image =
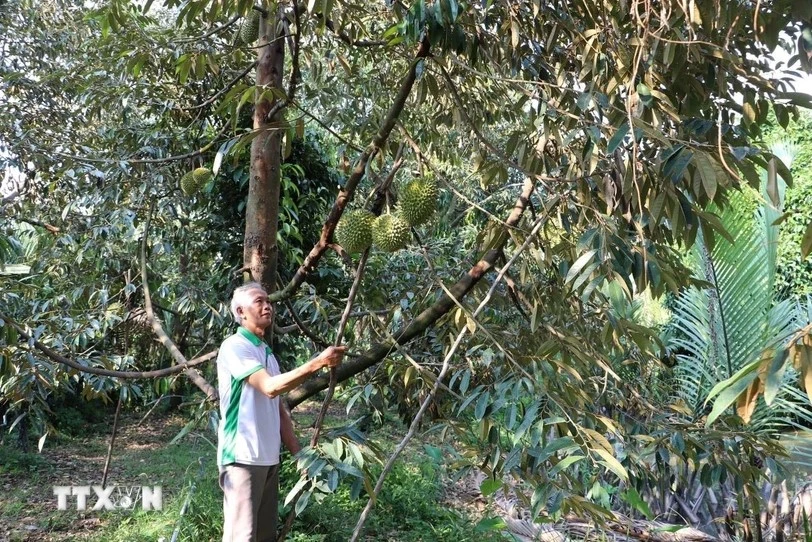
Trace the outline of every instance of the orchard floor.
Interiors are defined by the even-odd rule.
[[[215,447],[210,431],[201,425],[187,433],[174,444],[170,443],[183,429],[188,419],[179,414],[150,414],[143,422],[144,412],[122,414],[106,485],[121,488],[162,486],[162,511],[127,510],[91,510],[96,498],[92,492],[86,510],[77,511],[75,497],[67,497],[67,510],[58,510],[54,486],[93,485],[101,482],[112,425],[112,411],[109,422],[89,426],[78,436],[47,439],[41,453],[23,453],[7,442],[0,445],[0,541],[62,542],[71,540],[110,541],[165,540],[217,540],[221,518]],[[482,499],[442,487],[439,474],[422,451],[422,444],[415,441],[389,479],[394,493],[389,501],[381,499],[369,521],[366,540],[404,541],[431,540],[498,540],[496,533],[476,532],[476,524],[486,511]],[[288,538],[292,542],[338,541],[347,539],[366,499],[350,500],[345,492],[307,509]],[[311,402],[296,409],[294,416],[301,440],[307,439],[320,404]],[[342,406],[331,407],[326,424],[339,423],[345,415]],[[120,502],[121,492],[110,497],[111,502]],[[391,439],[399,439],[403,432],[400,427]],[[188,508],[180,515],[185,502]]]
[[[71,436],[46,439],[42,453],[20,453],[14,445],[0,441],[0,542],[125,541],[203,541],[219,539],[222,520],[221,495],[217,482],[215,445],[210,430],[201,424],[177,438],[187,424],[188,415],[132,412],[122,415],[108,474],[108,486],[124,487],[162,486],[163,511],[123,510],[94,512],[95,495],[88,499],[88,510],[77,510],[74,496],[67,499],[67,510],[58,510],[54,486],[89,485],[100,484],[108,448],[113,415],[110,411],[109,421],[81,428]],[[366,526],[365,541],[430,541],[447,542],[511,540],[509,535],[477,527],[480,520],[494,517],[501,512],[482,498],[477,481],[450,483],[426,452],[420,438],[415,438],[390,476]],[[294,525],[289,542],[346,542],[367,499],[352,500],[346,487],[313,506],[308,507]],[[787,435],[785,441],[793,456],[789,462],[796,486],[812,480],[812,433]],[[301,441],[308,439],[320,404],[312,401],[297,408],[294,415]],[[392,449],[406,430],[398,421],[391,421],[375,430],[375,437]],[[328,413],[325,428],[347,423],[343,407],[335,403]]]

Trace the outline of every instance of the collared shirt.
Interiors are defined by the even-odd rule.
[[[235,334],[227,338],[220,347],[217,360],[218,388],[220,399],[220,420],[218,428],[218,465],[222,467],[234,463],[269,466],[278,464],[281,444],[279,406],[279,398],[269,398],[247,382],[248,376],[265,368],[273,377],[280,374],[278,364],[270,348],[263,340],[241,326]]]

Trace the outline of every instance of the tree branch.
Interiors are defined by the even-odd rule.
[[[219,137],[223,135],[229,127],[229,123],[225,123],[223,127],[212,139],[209,143],[197,150],[188,153],[161,158],[147,159],[136,159],[90,158],[55,151],[51,154],[84,162],[93,163],[116,163],[125,162],[131,164],[153,164],[179,161],[199,156],[210,150],[219,141]],[[36,154],[42,154],[41,152]]]
[[[289,300],[285,300],[284,303],[290,313],[295,324],[299,329],[303,333],[312,341],[321,348],[326,348],[330,345],[325,340],[314,333],[301,320]]]
[[[31,225],[41,227],[45,229],[52,234],[56,235],[61,232],[60,228],[34,219],[26,218],[15,217],[14,220],[16,220],[27,223]]]
[[[238,14],[228,21],[220,26],[216,27],[200,36],[199,37],[176,40],[173,42],[177,44],[182,43],[189,43],[202,40],[215,34],[229,27],[235,23],[242,15]]]
[[[518,287],[509,274],[505,274],[505,281],[510,296],[515,306],[518,311],[526,321],[530,321],[530,318],[522,307],[522,303],[531,311],[532,307],[522,292],[518,290]]]
[[[288,334],[299,329],[299,328],[296,324],[285,326],[280,326],[274,323],[274,334],[284,335]]]
[[[160,341],[178,364],[185,364],[187,360],[165,331],[154,314],[149,289],[146,265],[146,248],[151,218],[155,204],[153,199],[146,221],[141,246],[141,272],[144,295],[146,316],[154,332]],[[204,392],[209,400],[215,401],[218,397],[218,392],[196,369],[186,368],[183,373],[200,389]]]
[[[356,187],[365,174],[367,164],[381,149],[388,138],[402,110],[415,82],[419,62],[429,54],[429,47],[428,40],[424,39],[402,82],[398,93],[395,99],[371,144],[364,150],[339,194],[324,224],[319,241],[311,250],[291,280],[286,287],[270,296],[272,302],[291,297],[294,292],[304,281],[306,277],[315,267],[327,249],[337,223],[350,199],[353,197]]]
[[[421,334],[455,306],[454,299],[460,300],[468,294],[485,274],[491,270],[500,255],[509,236],[505,236],[498,244],[490,250],[464,275],[448,289],[452,297],[443,292],[439,300],[422,312],[392,340],[383,341],[375,344],[366,352],[357,358],[341,364],[338,368],[337,374],[339,381],[343,381],[378,363],[391,353],[397,345],[403,345]],[[326,388],[328,383],[324,375],[312,378],[287,394],[287,403],[291,409],[313,395]],[[509,227],[516,227],[529,202],[535,183],[528,179],[506,222]]]
[[[343,334],[346,327],[353,304],[365,271],[366,264],[371,248],[367,248],[361,256],[354,281],[349,292],[347,301],[337,332],[335,340],[335,346],[340,346],[343,339]],[[314,424],[314,430],[310,444],[311,448],[315,447],[318,442],[323,422],[334,393],[335,388],[338,382],[337,375],[337,367],[331,367],[329,374],[329,382],[328,389],[321,408]]]
[[[185,370],[208,361],[216,357],[218,350],[214,351],[181,364],[162,369],[147,371],[118,371],[83,365],[59,354],[27,333],[23,326],[7,315],[0,311],[0,319],[14,328],[21,337],[30,343],[47,357],[53,361],[85,373],[108,377],[128,379],[144,379],[164,377],[179,373]]]
[[[354,281],[349,292],[347,301],[337,332],[335,340],[335,346],[341,346],[344,331],[359,287],[363,277],[366,263],[371,249],[367,248],[363,253],[360,260]],[[310,442],[310,448],[315,448],[319,440],[324,420],[338,382],[336,367],[331,367],[329,374],[329,386],[322,405],[314,423],[314,430]],[[291,528],[296,515],[296,504],[301,495],[300,491],[292,499],[290,512],[278,537],[278,542],[283,542]]]
[[[388,45],[387,40],[354,40],[348,36],[344,31],[336,32],[333,21],[330,19],[325,19],[325,27],[338,37],[341,41],[350,46],[363,47],[379,47]],[[315,15],[318,18],[323,18],[323,14],[319,13]]]
[[[293,102],[292,105],[301,111],[306,116],[318,124],[348,148],[358,152],[363,152],[362,148],[346,139],[346,138],[339,134],[323,121],[302,107],[299,103]]]
[[[255,61],[239,74],[225,86],[208,99],[200,104],[190,107],[189,110],[196,110],[207,106],[214,102],[217,98],[227,92],[232,88],[257,65],[258,61]]]
[[[401,168],[404,162],[402,155],[406,144],[402,142],[399,147],[392,166],[389,173],[383,182],[376,188],[374,195],[374,199],[371,211],[374,215],[379,215],[386,201],[388,191],[397,173]]]

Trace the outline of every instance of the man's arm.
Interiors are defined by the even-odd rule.
[[[346,347],[337,347],[331,346],[309,361],[301,366],[288,372],[273,377],[267,370],[262,369],[255,372],[248,377],[247,382],[262,393],[272,398],[290,391],[311,375],[324,367],[333,367],[338,365],[343,358]]]
[[[279,406],[281,439],[287,449],[294,455],[298,453],[301,449],[301,446],[295,433],[291,417],[287,407],[283,401],[280,401]]]

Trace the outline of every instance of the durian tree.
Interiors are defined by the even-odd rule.
[[[0,15],[0,160],[9,173],[0,204],[0,256],[4,263],[31,265],[30,276],[3,275],[1,384],[8,390],[77,384],[90,395],[111,390],[116,375],[136,394],[159,378],[182,371],[211,396],[211,360],[218,342],[228,331],[227,292],[246,277],[262,282],[279,302],[283,318],[309,339],[290,350],[298,356],[335,339],[336,327],[358,260],[343,243],[335,228],[349,211],[371,213],[410,225],[384,231],[389,254],[372,247],[347,338],[356,353],[338,371],[338,380],[370,383],[381,401],[399,400],[416,423],[432,402],[437,420],[463,418],[479,428],[455,462],[481,465],[495,480],[522,469],[538,489],[526,500],[551,517],[566,511],[595,513],[584,497],[596,471],[625,482],[660,448],[681,456],[704,438],[721,443],[716,465],[740,465],[741,456],[726,444],[735,432],[732,420],[709,437],[673,413],[650,409],[660,380],[657,335],[613,310],[607,284],[619,286],[626,296],[648,289],[657,297],[693,281],[679,256],[701,233],[705,242],[725,233],[710,204],[723,209],[731,191],[760,182],[760,171],[769,170],[768,195],[790,172],[759,140],[770,113],[783,125],[812,99],[791,88],[792,71],[809,68],[812,8],[806,0],[621,2],[441,1],[389,2],[111,1],[84,8],[63,0],[6,0]],[[296,231],[296,221],[280,221],[296,204],[282,188],[298,181],[283,164],[298,140],[320,134],[341,177],[330,197],[314,244],[280,262],[280,249]],[[156,334],[168,353],[157,377],[129,345],[115,349],[107,332],[132,319],[138,308],[144,316],[140,330]],[[207,198],[248,169],[247,184],[230,185],[244,202],[245,224],[223,223]],[[397,210],[412,200],[411,177],[432,179],[438,186],[435,217],[403,219]],[[615,457],[613,445],[636,436],[641,417],[653,428],[652,448]],[[327,377],[310,380],[287,397],[292,407],[328,387]],[[227,259],[230,248],[200,241],[219,237],[243,244],[241,260]],[[183,177],[201,167],[213,172],[204,190]],[[772,56],[780,46],[794,57],[775,74]],[[749,454],[770,448],[737,433]],[[383,362],[388,369],[370,377],[364,371]],[[42,280],[48,289],[27,290],[30,280]],[[49,385],[31,376],[47,368]],[[663,439],[684,434],[682,447]]]

